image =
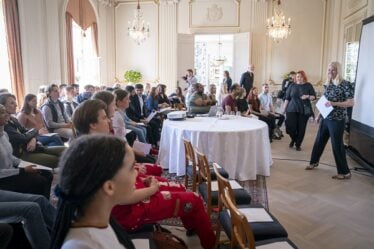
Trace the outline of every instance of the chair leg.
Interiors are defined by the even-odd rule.
[[[185,187],[188,188],[188,175],[186,172],[185,177]]]
[[[219,248],[220,240],[220,234],[221,228],[219,227],[221,227],[219,223],[218,223],[216,227],[216,238],[215,247],[213,248],[217,249]]]

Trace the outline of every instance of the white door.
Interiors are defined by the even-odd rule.
[[[190,34],[178,34],[178,45],[177,60],[178,64],[177,67],[178,86],[179,86],[183,89],[187,86],[185,82],[181,77],[186,75],[186,69],[190,69],[194,70],[194,52],[195,54],[194,48],[195,44],[194,43],[194,35]]]
[[[233,73],[232,77],[233,83],[240,83],[240,79],[242,74],[248,69],[248,65],[250,64],[251,52],[251,46],[250,33],[237,33],[239,34],[234,34],[234,54],[233,69]]]

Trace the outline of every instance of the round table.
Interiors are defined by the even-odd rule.
[[[164,167],[169,169],[169,173],[175,173],[179,176],[185,175],[185,152],[182,138],[189,140],[196,149],[205,154],[210,162],[216,162],[229,173],[230,178],[236,179],[240,181],[255,180],[257,175],[269,176],[272,163],[271,149],[268,134],[268,129],[267,124],[257,119],[235,116],[229,116],[229,120],[220,120],[215,117],[197,117],[180,121],[164,120],[161,136],[158,163]]]

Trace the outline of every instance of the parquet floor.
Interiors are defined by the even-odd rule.
[[[303,161],[291,161],[295,160],[309,160],[317,128],[316,124],[308,124],[307,134],[304,143],[300,152],[288,148],[289,138],[287,137],[280,141],[273,141],[272,150],[274,161],[271,171],[271,176],[267,178],[267,184],[270,212],[276,216],[285,227],[289,234],[289,238],[301,249],[374,249],[374,178],[353,173],[352,180],[340,181],[331,179],[332,175],[336,174],[336,169],[330,145],[327,146],[321,161],[332,166],[321,165],[313,171],[303,170],[308,163]],[[171,230],[183,238],[188,244],[190,248],[200,248],[197,236],[188,238],[184,236],[183,228],[171,228]],[[355,162],[349,159],[349,167],[358,166]]]

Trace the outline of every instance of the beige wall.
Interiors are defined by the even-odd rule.
[[[20,25],[21,35],[21,42],[26,92],[36,93],[40,85],[54,83],[65,83],[66,77],[66,56],[65,33],[65,11],[68,0],[19,0]],[[97,15],[98,22],[99,36],[100,66],[101,83],[113,82],[114,74],[114,50],[113,29],[114,25],[113,20],[113,9],[102,6],[95,0],[90,0]]]

